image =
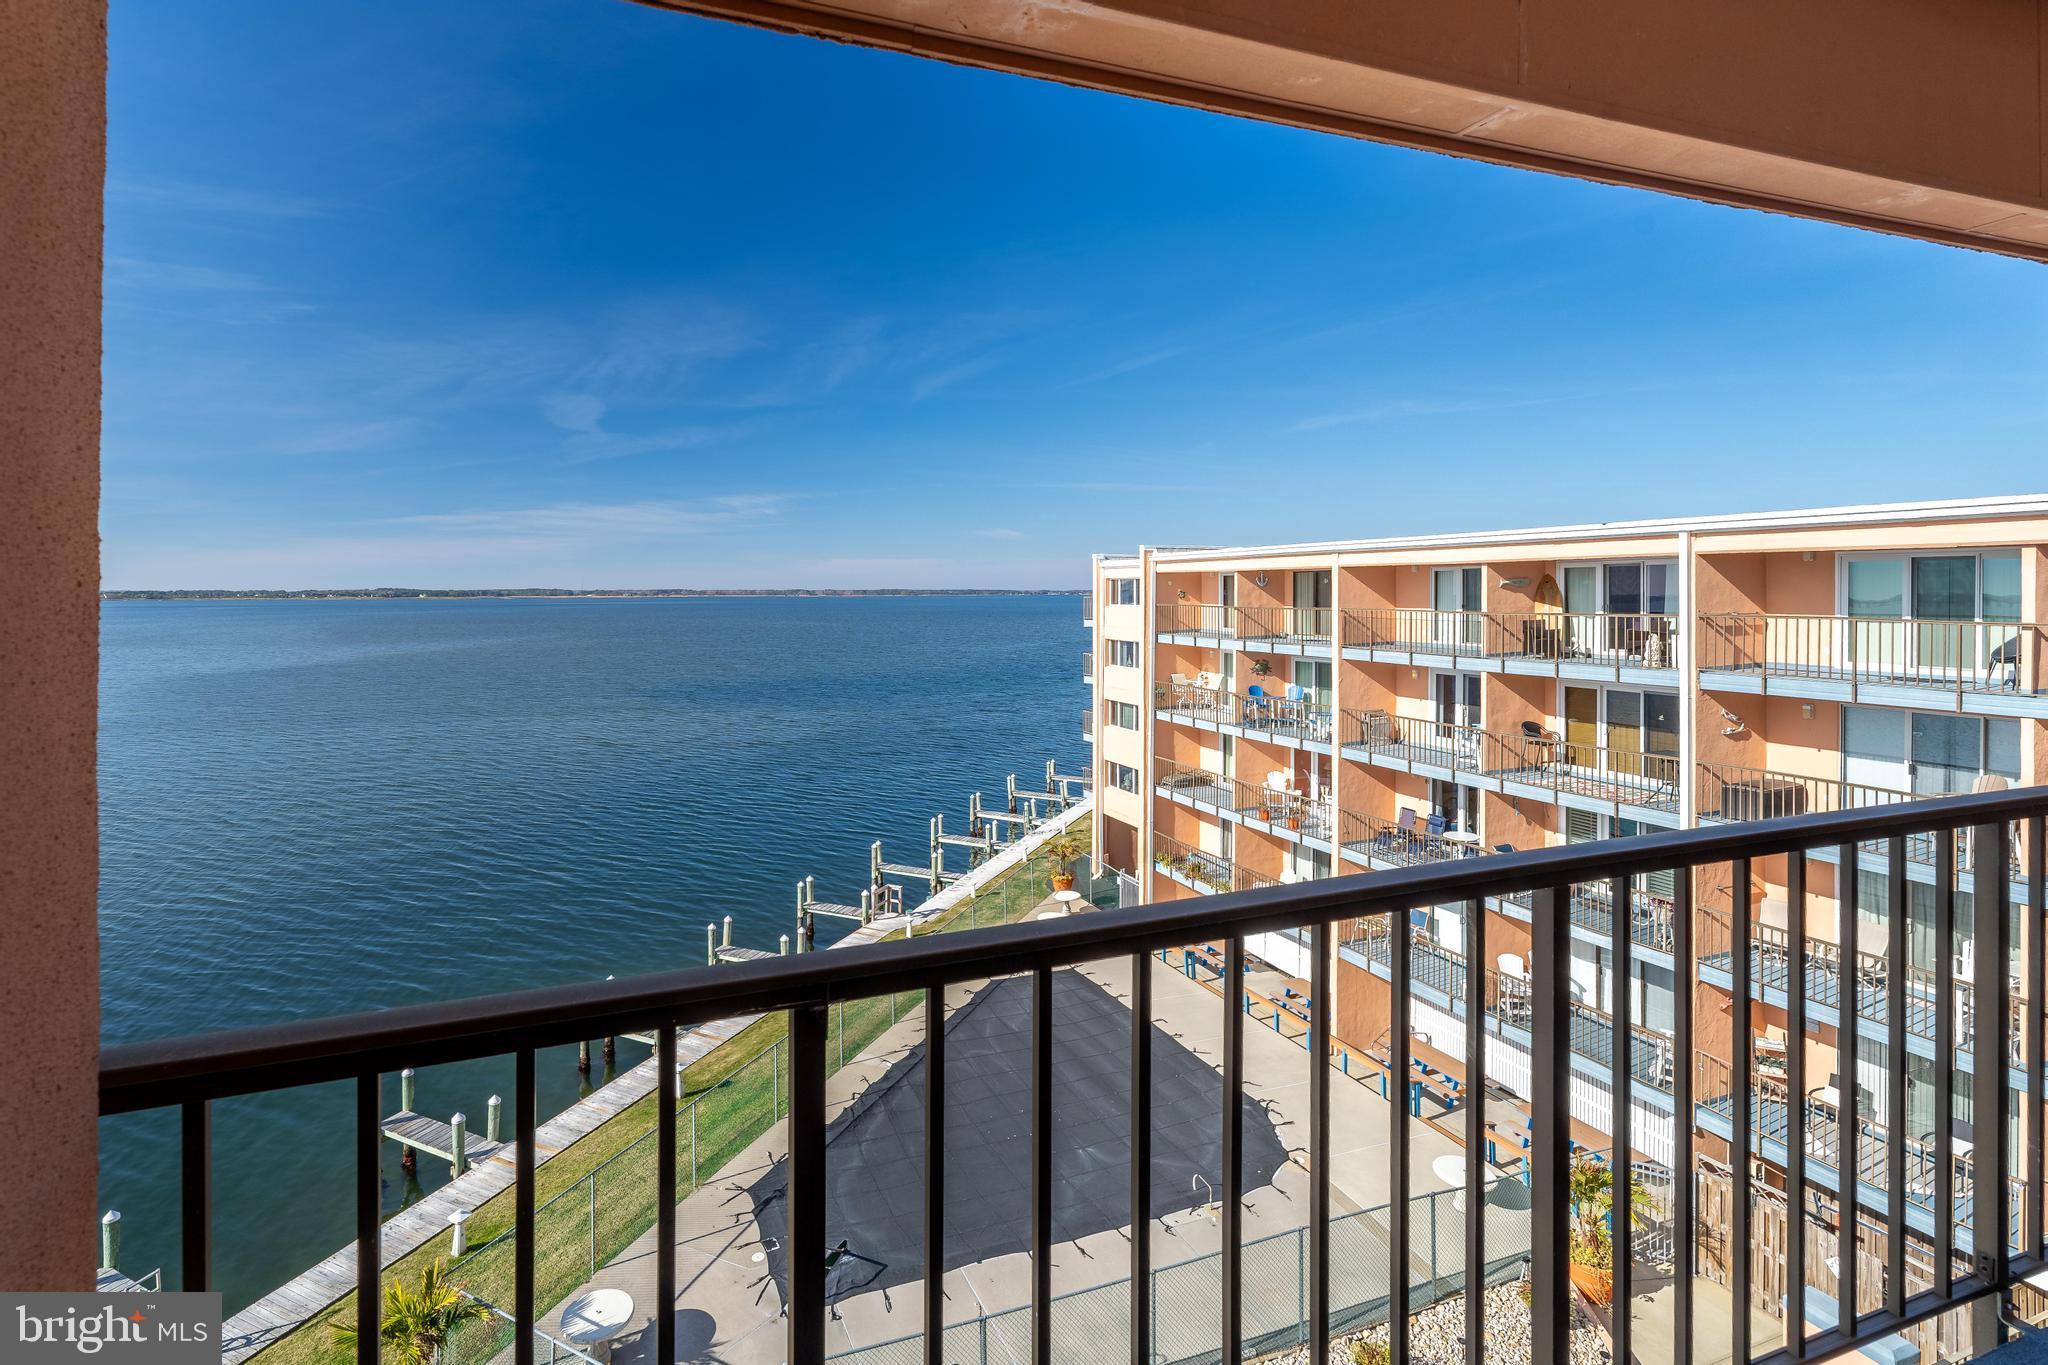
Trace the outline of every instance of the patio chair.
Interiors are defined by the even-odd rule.
[[[1276,697],[1257,684],[1247,686],[1244,709],[1244,720],[1247,725],[1252,724],[1260,715],[1268,713]]]
[[[1558,760],[1558,748],[1562,741],[1558,735],[1547,730],[1536,721],[1526,720],[1521,723],[1521,735],[1540,767],[1555,764]]]
[[[1498,854],[1514,853],[1516,850],[1513,844],[1504,842],[1494,846],[1493,851]]]
[[[1438,813],[1432,813],[1428,818],[1426,828],[1428,836],[1433,839],[1438,838],[1446,832],[1448,825],[1446,817]]]

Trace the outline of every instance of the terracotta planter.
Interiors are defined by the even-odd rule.
[[[1600,1307],[1609,1306],[1612,1301],[1613,1291],[1611,1270],[1570,1262],[1568,1268],[1569,1281],[1591,1302]]]
[[[1269,807],[1261,806],[1256,809],[1256,818],[1263,822],[1270,822],[1271,817]]]
[[[1290,815],[1286,820],[1287,827],[1291,830],[1298,830],[1300,826],[1300,818],[1296,815]]]
[[[1075,876],[1070,872],[1055,872],[1050,880],[1054,891],[1071,891],[1075,884]]]

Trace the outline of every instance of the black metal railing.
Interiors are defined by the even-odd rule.
[[[782,1293],[789,1362],[817,1365],[827,1356],[827,1016],[832,1007],[896,991],[923,991],[922,1359],[945,1361],[946,1247],[946,987],[1018,975],[1028,987],[1028,1209],[1014,1230],[1030,1264],[1029,1360],[1052,1362],[1054,980],[1063,970],[1098,962],[1128,971],[1130,1206],[1137,1223],[1151,1210],[1155,1020],[1153,954],[1193,943],[1222,944],[1224,981],[1241,979],[1248,936],[1306,930],[1310,1042],[1301,1136],[1306,1146],[1305,1295],[1298,1332],[1320,1360],[1333,1332],[1371,1319],[1352,1299],[1355,1266],[1332,1253],[1332,1077],[1334,948],[1363,921],[1406,923],[1414,907],[1461,903],[1467,961],[1489,962],[1486,898],[1529,896],[1528,979],[1515,1005],[1527,1027],[1526,1160],[1531,1360],[1542,1365],[1569,1361],[1571,1244],[1601,1220],[1573,1202],[1569,1056],[1601,1028],[1613,1072],[1639,1075],[1632,993],[1615,990],[1611,1022],[1588,1024],[1571,1010],[1568,887],[1604,881],[1615,907],[1630,905],[1639,876],[1675,873],[1674,1054],[1694,1056],[1693,888],[1726,879],[1735,1018],[1750,1017],[1754,873],[1780,855],[1882,842],[1890,851],[1893,908],[1903,905],[1905,839],[1927,834],[1951,848],[1962,830],[1979,868],[1971,979],[1978,1003],[2023,998],[2020,1087],[2001,1068],[1980,1066],[1968,1077],[1976,1137],[1969,1170],[2020,1179],[2019,1202],[1979,1199],[1959,1247],[1955,1180],[1934,1181],[1930,1264],[1946,1267],[1963,1251],[1965,1273],[1909,1289],[1906,1144],[1888,1144],[1881,1189],[1837,1172],[1837,1198],[1890,1228],[1881,1309],[1860,1311],[1857,1256],[1840,1260],[1841,1321],[1761,1359],[1824,1358],[1967,1305],[1984,1350],[1999,1330],[1994,1298],[2043,1266],[2043,1148],[2038,1124],[2009,1140],[2015,1103],[2043,1103],[2042,934],[2011,942],[2007,844],[2018,821],[2030,888],[2023,926],[2041,927],[2047,790],[2031,789],[1458,860],[956,934],[110,1048],[102,1056],[99,1105],[105,1116],[172,1107],[181,1113],[183,1288],[212,1285],[211,1106],[219,1099],[342,1081],[354,1086],[358,1362],[377,1359],[380,1264],[379,1076],[403,1068],[509,1055],[514,1059],[514,1365],[532,1365],[535,1322],[535,1051],[597,1037],[654,1032],[661,1104],[674,1107],[678,1029],[753,1013],[788,1012],[788,1128],[777,1142],[786,1264],[760,1291]],[[1218,1010],[1216,1211],[1221,1233],[1212,1359],[1241,1360],[1248,1279],[1242,1254],[1248,1098],[1243,1004],[1230,992],[1202,1007]],[[1635,1300],[1670,1287],[1674,1361],[1693,1359],[1696,1280],[1704,1280],[1693,1179],[1671,1180],[1671,1267],[1648,1276],[1632,1217],[1610,1219],[1613,1357],[1631,1360]],[[1715,1099],[1731,1117],[1728,1285],[1736,1302],[1783,1314],[1776,1294],[1763,1294],[1750,1233],[1754,1117],[1767,1101],[1742,1065]],[[677,1155],[674,1123],[657,1123],[654,1358],[675,1359]],[[1464,1061],[1466,1101],[1455,1117],[1469,1153],[1486,1150],[1488,1003],[1460,973],[1446,982],[1465,996],[1460,1035],[1434,1044]],[[1129,1237],[1128,1343],[1096,1343],[1093,1359],[1155,1360],[1150,1236]],[[1643,1153],[1629,1087],[1615,1085],[1607,1121],[1611,1208],[1632,1209]],[[1384,1036],[1387,1073],[1406,1077],[1414,1052],[1415,960],[1400,951],[1386,965],[1394,1025]],[[1486,1266],[1493,1177],[1476,1158],[1465,1162],[1462,1229],[1467,1268]],[[1380,1291],[1392,1360],[1411,1358],[1409,1315],[1429,1284]],[[1383,1266],[1408,1267],[1419,1230],[1406,1197],[1385,1207]],[[1415,1126],[1389,1124],[1382,1188],[1410,1190]],[[1632,979],[1632,915],[1616,913],[1605,965],[1617,982]],[[1464,1360],[1483,1359],[1488,1302],[1465,1293]],[[1933,900],[1935,941],[1957,940],[1954,878],[1943,878]],[[1840,942],[1857,941],[1857,879],[1844,879],[1833,901]],[[1889,990],[1903,989],[1909,950],[1903,916],[1888,925]],[[1692,1122],[1672,1131],[1670,1170],[1692,1173],[1701,1163]],[[1953,1129],[1937,1124],[1923,1171],[1956,1172]],[[1794,1152],[1809,1149],[1807,1106],[1784,1106],[1782,1140]],[[1734,1360],[1756,1359],[1748,1311],[1726,1316]],[[1932,1113],[1955,1113],[1957,1074],[1934,1067]],[[1906,1133],[1904,1086],[1890,1087],[1879,1122],[1888,1133]],[[1785,1173],[1787,1205],[1807,1208],[1808,1166],[1794,1161]],[[1694,1067],[1672,1076],[1674,1112],[1694,1114]],[[1785,1094],[1808,1094],[1806,1047],[1791,1049]],[[1860,1113],[1857,1067],[1841,1066],[1839,1112]],[[1933,963],[1942,996],[1955,986],[1957,955],[1942,950]],[[1858,1014],[1845,1011],[1837,1042],[1843,1056],[1857,1056]],[[1892,1057],[1905,1055],[1905,1009],[1886,1013]],[[1809,905],[1803,857],[1792,857],[1792,904]],[[1806,1285],[1794,1237],[1791,1282]],[[1803,1002],[1789,1033],[1804,1038]],[[2007,976],[2017,946],[2019,987]]]
[[[1405,767],[1421,765],[1511,788],[1549,792],[1552,800],[1569,795],[1618,807],[1627,805],[1674,815],[1679,811],[1681,762],[1677,755],[1616,746],[1569,742],[1539,728],[1521,733],[1487,731],[1474,726],[1372,710],[1344,709],[1339,717],[1339,737],[1344,755],[1368,762]]]

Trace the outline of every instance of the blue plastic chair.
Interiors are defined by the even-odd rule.
[[[1440,814],[1433,814],[1428,817],[1427,826],[1427,834],[1432,837],[1442,836],[1447,831],[1447,818]]]

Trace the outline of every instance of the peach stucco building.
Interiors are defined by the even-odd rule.
[[[1154,900],[1577,841],[2048,781],[2048,672],[2040,623],[2048,618],[2048,495],[1248,548],[1148,549],[1094,560],[1090,664],[1098,850]],[[1677,1068],[1690,1066],[1700,1153],[1711,1169],[1732,1040],[1727,876],[1698,878],[1686,965],[1668,876],[1636,887],[1630,980],[1612,981],[1606,896],[1586,887],[1573,898],[1572,1009],[1605,1023],[1620,988],[1629,992],[1637,1155],[1651,1165],[1671,1160]],[[1835,858],[1810,859],[1797,907],[1784,857],[1751,868],[1760,1001],[1746,1029],[1760,1095],[1786,1074],[1785,964],[1795,921],[1820,995],[1840,970]],[[1484,968],[1501,1027],[1488,1055],[1491,1079],[1513,1091],[1529,1069],[1512,1024],[1529,975],[1527,906],[1489,901]],[[1334,964],[1334,1037],[1368,1064],[1385,1049],[1389,944],[1361,929]],[[1415,1039],[1461,1037],[1449,997],[1462,993],[1464,909],[1453,905],[1415,915]],[[1908,1142],[1927,1137],[1938,1007],[1930,1000],[1912,1018],[1906,1053]],[[1908,845],[1904,881],[1914,917],[1916,988],[1933,990],[1928,910],[1941,859],[1927,840]],[[1824,1126],[1841,1088],[1834,1027],[1807,1025],[1802,1056],[1808,1106]],[[1864,1026],[1857,1088],[1866,1131],[1885,1114],[1893,1067],[1882,1026]],[[1608,1128],[1609,1079],[1595,1046],[1574,1058],[1573,1106],[1589,1137]],[[1697,971],[1693,1058],[1676,1056],[1672,972]],[[1883,848],[1862,854],[1857,901],[1881,927],[1891,871]],[[1251,946],[1282,969],[1307,976],[1301,943],[1273,935]],[[1975,1021],[1959,986],[1949,1043],[1966,1050]],[[1957,919],[1966,929],[1973,865],[1959,850]],[[1882,968],[1881,945],[1852,947],[1865,973]]]

